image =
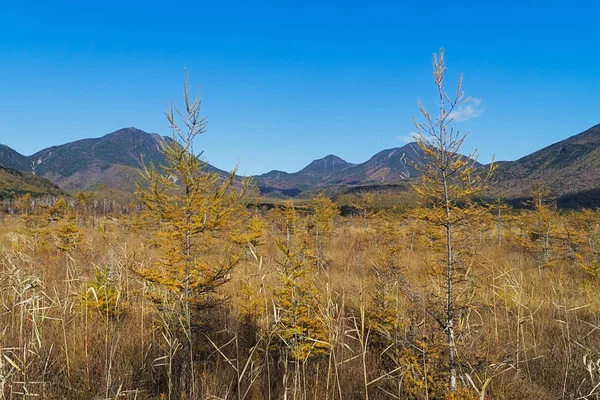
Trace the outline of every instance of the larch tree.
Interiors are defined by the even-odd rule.
[[[213,302],[212,294],[229,279],[231,270],[239,261],[240,252],[235,249],[236,239],[244,228],[239,222],[241,215],[246,212],[245,202],[249,191],[249,182],[237,183],[235,177],[235,170],[225,177],[207,170],[206,164],[194,151],[194,138],[206,132],[206,118],[200,115],[201,101],[199,95],[192,99],[189,95],[187,74],[184,86],[184,99],[185,107],[182,111],[173,104],[167,107],[166,116],[173,133],[172,139],[163,140],[161,150],[167,163],[161,166],[147,166],[143,172],[148,183],[147,187],[138,186],[138,192],[147,210],[149,219],[155,229],[152,236],[159,251],[158,261],[149,267],[141,268],[137,271],[141,277],[166,290],[169,295],[170,309],[180,309],[179,321],[185,335],[190,374],[192,378],[190,394],[194,391],[194,364],[192,311],[201,309]]]
[[[285,246],[289,248],[292,244],[292,239],[296,233],[299,216],[291,200],[283,204],[272,209],[269,214],[272,222],[278,229],[281,236],[285,237]]]
[[[280,243],[278,245],[285,257],[278,269],[278,275],[279,285],[274,289],[275,323],[275,330],[285,354],[292,360],[301,362],[315,356],[321,355],[328,351],[327,338],[327,328],[319,315],[319,292],[314,282],[316,271],[315,266],[305,254],[306,248],[301,245],[298,249],[294,251]]]
[[[600,208],[594,211],[589,209],[586,209],[570,214],[570,223],[575,230],[578,238],[579,245],[578,254],[576,258],[576,263],[591,276],[596,277],[600,277],[600,247],[599,243],[600,225]]]
[[[330,240],[333,233],[333,223],[335,218],[338,213],[337,209],[334,203],[322,193],[320,193],[313,199],[314,203],[314,213],[313,220],[315,232],[315,246],[317,262],[319,268],[323,268],[325,266],[324,253],[325,244]]]
[[[444,233],[444,263],[446,292],[445,317],[438,320],[447,335],[449,371],[449,389],[452,393],[457,390],[457,353],[455,329],[455,270],[458,262],[456,244],[456,230],[475,212],[474,208],[464,204],[470,197],[484,190],[494,170],[493,166],[485,172],[477,171],[475,152],[468,157],[460,155],[468,132],[462,133],[453,127],[452,123],[457,111],[471,99],[462,92],[462,76],[459,77],[455,93],[449,96],[445,91],[445,76],[444,49],[433,55],[433,76],[437,91],[437,111],[433,114],[428,112],[419,99],[418,104],[422,117],[421,122],[414,117],[414,123],[417,130],[416,140],[418,145],[425,155],[425,163],[417,166],[421,173],[421,181],[415,188],[425,206],[419,214],[419,218],[443,229]]]
[[[510,211],[511,207],[505,203],[501,196],[497,196],[496,200],[492,206],[490,206],[490,210],[496,217],[497,242],[498,246],[502,245],[505,226],[506,225],[505,216],[506,212]]]
[[[523,221],[524,231],[528,233],[529,245],[536,253],[540,267],[547,267],[552,265],[553,254],[557,249],[556,244],[557,216],[555,203],[551,197],[551,192],[542,187],[534,186],[532,191],[530,204],[533,208],[533,212],[527,214]]]

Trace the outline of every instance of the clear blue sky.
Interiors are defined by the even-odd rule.
[[[275,169],[296,171],[315,159],[333,153],[351,162],[363,162],[380,150],[403,145],[403,139],[413,131],[412,116],[418,113],[416,98],[432,105],[435,90],[431,80],[431,54],[443,46],[446,51],[449,78],[464,73],[464,91],[478,100],[469,111],[474,118],[457,123],[458,129],[471,131],[465,151],[478,147],[481,161],[515,159],[600,123],[600,1],[429,1],[360,2],[158,1],[3,1],[0,12],[0,141],[27,155],[51,145],[98,136],[129,126],[166,135],[170,134],[163,114],[165,101],[180,101],[184,66],[189,70],[192,87],[203,85],[203,113],[209,118],[208,133],[199,139],[195,147],[204,150],[207,161],[225,170],[239,163],[241,173],[256,174]]]

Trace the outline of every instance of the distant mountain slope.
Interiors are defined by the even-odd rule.
[[[141,179],[139,172],[143,161],[147,164],[162,165],[165,161],[160,149],[161,143],[172,139],[155,134],[150,134],[135,128],[123,128],[99,138],[85,139],[45,149],[29,157],[24,156],[4,145],[0,145],[0,166],[19,170],[34,171],[36,175],[50,180],[65,190],[81,190],[92,189],[102,186],[131,193],[135,188],[135,182]],[[551,190],[557,196],[600,188],[600,124],[586,131],[533,153],[516,161],[499,162],[495,182],[489,192],[511,198],[527,196],[535,184]],[[402,147],[384,150],[376,154],[364,163],[356,164],[349,163],[333,154],[314,161],[299,171],[292,173],[274,171],[253,177],[258,187],[264,195],[271,197],[283,197],[310,196],[324,189],[331,193],[355,186],[396,184],[418,177],[418,170],[414,167],[425,163],[426,157],[415,142]],[[206,163],[206,170],[226,177],[227,173]]]
[[[126,174],[134,178],[136,174],[131,174],[128,169],[118,168],[114,166],[128,167],[135,169],[142,168],[142,156],[145,163],[151,163],[160,164],[164,162],[164,158],[160,151],[160,143],[166,139],[158,135],[152,135],[135,128],[124,128],[99,138],[80,140],[62,145],[48,148],[36,153],[29,158],[37,175],[46,177],[66,190],[78,190],[85,189],[100,182],[118,181],[123,184],[112,186],[118,189],[133,189],[135,180],[119,178],[115,179],[114,175],[121,175],[125,169]]]
[[[359,164],[340,172],[334,176],[331,183],[340,184],[379,183],[390,183],[409,179],[418,176],[418,172],[414,165],[422,165],[424,161],[424,155],[422,151],[416,143],[410,143],[402,147],[384,150],[376,154],[364,163]]]
[[[28,193],[34,196],[47,195],[45,194],[57,195],[62,193],[59,187],[48,180],[34,175],[30,172],[26,172],[8,168],[0,167],[0,198],[11,198],[20,196],[24,194]]]
[[[345,169],[353,165],[334,155],[329,155],[324,158],[312,161],[311,163],[301,170],[296,173],[298,176],[311,177],[317,177],[321,180],[335,173]]]
[[[30,168],[29,161],[27,157],[19,153],[6,145],[0,144],[0,167],[10,168],[18,170],[27,170]]]
[[[0,160],[5,160],[10,168],[33,171],[37,175],[48,179],[67,191],[93,189],[101,185],[124,191],[135,191],[135,182],[142,179],[139,171],[144,164],[161,165],[165,163],[164,155],[160,152],[162,142],[173,139],[155,134],[150,134],[136,128],[124,128],[108,134],[102,137],[85,139],[47,148],[36,153],[31,156],[19,158],[9,152],[10,148],[6,147],[5,153],[10,155],[5,157],[1,154]],[[226,175],[225,172],[206,164],[206,170]]]
[[[326,185],[332,176],[354,165],[334,155],[329,155],[325,157],[314,161],[299,171],[294,173],[290,173],[274,170],[262,175],[256,176],[254,178],[261,192],[266,195],[275,196],[294,197],[306,190]]]
[[[494,191],[499,192],[508,197],[527,195],[535,185],[549,189],[556,195],[560,195],[600,187],[600,124],[581,133],[532,153],[516,161],[499,163],[496,178],[497,183],[493,187]]]
[[[415,166],[422,165],[425,161],[425,155],[416,143],[410,143],[402,147],[384,150],[378,153],[362,164],[351,164],[335,156],[330,155],[320,160],[316,160],[300,171],[293,173],[287,173],[280,171],[274,171],[255,177],[256,182],[263,193],[269,195],[275,195],[294,196],[307,190],[311,193],[318,189],[333,186],[340,186],[374,184],[386,184],[395,183],[418,177],[418,172]]]

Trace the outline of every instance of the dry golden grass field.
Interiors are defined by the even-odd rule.
[[[493,207],[458,226],[455,232],[457,253],[455,288],[458,391],[448,394],[447,336],[444,331],[445,289],[443,231],[414,217],[416,210],[401,214],[366,212],[341,218],[330,201],[321,197],[299,211],[290,204],[269,210],[241,209],[228,236],[214,234],[202,238],[211,244],[198,249],[197,285],[187,298],[176,281],[183,278],[165,267],[163,225],[149,223],[143,212],[96,214],[86,203],[60,200],[48,205],[21,202],[18,213],[1,215],[0,238],[0,398],[99,399],[594,399],[600,398],[600,241],[599,212],[560,213],[544,204],[520,213],[503,210],[501,220]],[[207,282],[224,263],[229,267],[213,287]]]

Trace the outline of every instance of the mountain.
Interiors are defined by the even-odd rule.
[[[33,175],[34,173],[15,170],[10,168],[0,167],[0,199],[17,197],[27,193],[37,196],[46,195],[57,195],[62,193],[59,187],[48,180],[44,178]]]
[[[147,133],[136,128],[123,128],[99,138],[85,139],[44,149],[29,157],[24,156],[4,145],[0,145],[0,166],[17,170],[34,172],[37,177],[47,178],[62,189],[70,191],[92,189],[102,186],[131,193],[140,179],[140,169],[144,163],[158,165],[163,164],[165,160],[160,150],[161,144],[172,139],[155,134]],[[586,191],[584,197],[589,198],[600,188],[600,124],[581,133],[542,149],[515,161],[499,162],[494,185],[489,192],[511,198],[527,196],[534,186],[541,186],[550,190],[557,196]],[[310,196],[319,191],[326,190],[330,193],[343,191],[353,187],[385,185],[407,187],[403,182],[419,177],[416,167],[425,163],[425,155],[416,143],[410,143],[402,147],[383,150],[361,164],[352,164],[334,155],[330,155],[312,162],[301,170],[291,173],[276,170],[253,177],[260,191],[268,197],[285,197]],[[16,174],[3,172],[0,183],[14,181]],[[206,163],[206,170],[226,177],[227,173]]]
[[[135,128],[124,128],[98,138],[80,140],[42,150],[29,157],[33,169],[36,174],[47,178],[66,190],[84,190],[103,185],[122,190],[132,191],[135,187],[135,181],[140,179],[138,170],[143,167],[142,161],[148,165],[152,163],[157,165],[164,162],[164,158],[160,150],[161,143],[167,139],[155,134],[149,134]]]
[[[317,177],[321,180],[330,176],[335,173],[345,169],[353,165],[334,155],[329,155],[324,158],[312,161],[311,163],[297,173],[299,176],[312,177]]]
[[[515,161],[498,163],[498,168],[496,174],[496,182],[491,190],[497,193],[501,193],[507,197],[526,196],[536,185],[550,190],[554,195],[562,195],[600,187],[600,123],[581,133],[537,151]]]
[[[132,193],[135,189],[135,182],[141,180],[140,170],[144,164],[148,165],[153,164],[158,166],[165,163],[164,155],[160,152],[161,144],[172,139],[155,134],[151,134],[132,127],[118,130],[99,138],[85,139],[47,148],[27,157],[23,156],[6,146],[0,147],[0,164],[15,169],[33,172],[37,175],[48,179],[67,191],[92,189],[103,186]],[[225,172],[206,164],[207,170],[225,175]]]
[[[166,139],[158,135],[148,134],[136,128],[124,128],[99,138],[80,140],[58,146],[54,146],[40,151],[29,157],[33,160],[35,171],[41,175],[52,174],[66,177],[96,165],[102,167],[109,165],[122,165],[137,168],[142,166],[140,156],[143,155],[146,163],[159,163],[164,161],[160,150],[160,145]]]
[[[353,166],[335,175],[332,180],[332,183],[350,185],[364,183],[391,183],[406,180],[418,176],[418,172],[414,165],[422,165],[425,157],[422,151],[416,143],[410,143],[402,147],[384,150],[376,154],[364,163]]]
[[[263,194],[271,196],[283,195],[292,197],[306,191],[313,191],[332,186],[341,186],[373,184],[391,184],[412,179],[418,176],[418,172],[415,167],[423,164],[426,156],[416,143],[410,143],[402,147],[384,150],[378,153],[362,164],[351,164],[334,155],[330,155],[322,159],[313,161],[306,167],[296,173],[288,173],[280,171],[274,171],[255,177],[258,186]]]
[[[27,157],[22,155],[4,144],[0,144],[0,167],[10,168],[18,170],[28,170],[30,166],[29,167],[29,162]]]
[[[264,195],[280,197],[294,197],[304,191],[314,188],[321,187],[327,185],[332,176],[354,165],[334,155],[329,155],[325,157],[314,161],[299,171],[294,173],[290,173],[274,170],[267,173],[253,177],[260,190]]]

